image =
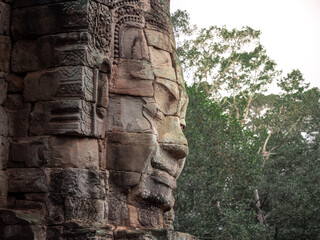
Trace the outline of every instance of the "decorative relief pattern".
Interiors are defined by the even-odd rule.
[[[92,1],[90,1],[88,18],[89,24],[89,31],[92,35],[93,36],[92,41],[92,45],[101,51],[106,54],[109,53],[110,49],[111,35],[111,13],[108,8],[101,4],[96,3]]]

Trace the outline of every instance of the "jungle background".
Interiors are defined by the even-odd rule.
[[[191,24],[189,14],[185,11],[177,10],[172,16],[177,46],[177,52],[184,71],[185,79],[193,79],[186,85],[189,97],[189,104],[187,114],[187,126],[184,131],[188,140],[190,152],[184,170],[179,178],[176,196],[175,215],[175,230],[191,233],[201,239],[256,239],[279,239],[283,240],[300,239],[320,239],[320,89],[310,88],[299,69],[293,69],[289,74],[283,74],[260,41],[261,32],[248,27],[237,29],[214,26],[200,29],[196,26]],[[267,89],[276,84],[279,89],[279,93],[270,93]]]

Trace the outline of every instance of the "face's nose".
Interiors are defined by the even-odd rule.
[[[163,150],[167,152],[171,155],[176,159],[180,159],[184,158],[188,155],[188,151],[187,140],[184,135],[181,128],[180,124],[180,120],[178,117],[172,116],[166,116],[163,121],[159,138],[159,142],[162,149]]]

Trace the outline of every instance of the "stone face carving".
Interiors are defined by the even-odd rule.
[[[189,235],[174,232],[172,224],[173,219],[174,191],[188,152],[187,142],[181,129],[185,126],[185,114],[188,100],[180,66],[177,61],[169,11],[169,0],[15,0],[0,2],[0,217],[0,239],[29,239],[46,240],[97,239],[101,240],[124,239],[196,239]]]

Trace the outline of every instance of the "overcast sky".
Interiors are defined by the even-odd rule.
[[[206,27],[212,25],[216,25],[220,26],[225,25],[229,28],[248,26],[262,31],[261,42],[265,46],[270,57],[278,63],[278,67],[287,73],[294,69],[300,69],[304,76],[306,81],[311,83],[311,86],[320,88],[320,0],[195,0],[171,0],[171,11],[173,12],[178,9],[187,10],[191,18],[191,22],[201,27]]]

